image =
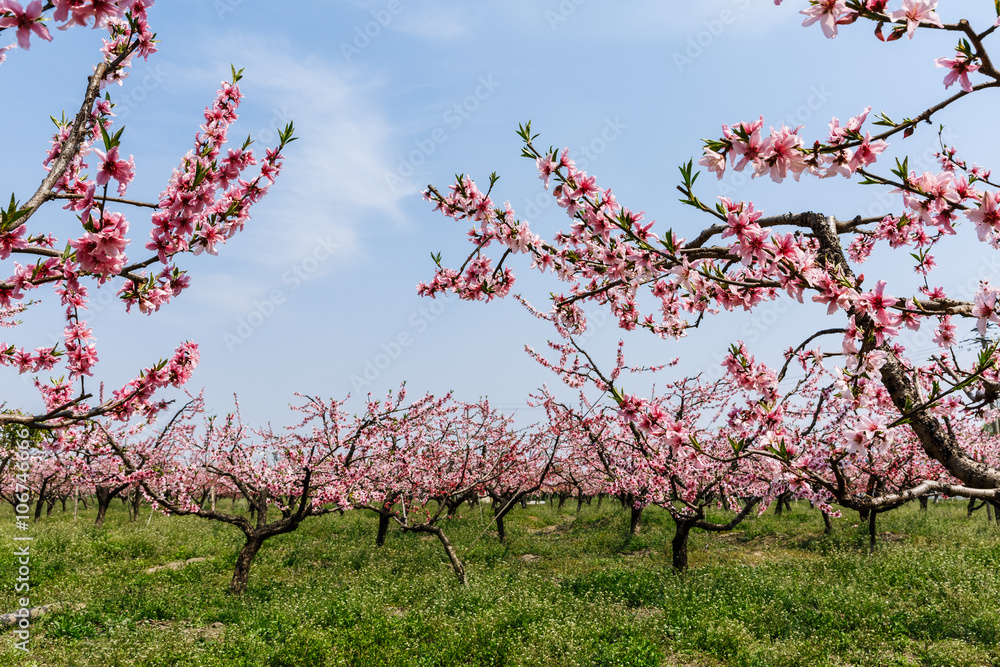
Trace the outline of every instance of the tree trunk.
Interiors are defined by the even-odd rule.
[[[691,527],[691,522],[674,519],[675,523],[675,534],[671,541],[672,551],[672,564],[675,571],[682,572],[686,570],[688,566],[688,539]]]
[[[387,512],[379,512],[379,519],[378,530],[376,540],[376,547],[378,548],[384,545],[390,522],[391,514]]]
[[[918,502],[919,500],[921,510],[927,511],[928,507],[928,498],[926,495],[918,496]]]
[[[60,498],[62,506],[62,511],[65,513],[67,510],[66,506],[67,500],[67,496],[63,496]]]
[[[54,507],[56,502],[56,498],[52,498],[47,502],[46,507],[46,516],[47,518],[51,516]]]
[[[776,499],[774,515],[778,516],[782,515],[785,510],[791,511],[790,497],[790,493],[786,491],[778,495]]]
[[[970,487],[990,489],[1000,487],[1000,470],[975,460],[962,448],[954,434],[930,411],[919,410],[911,414],[912,406],[921,403],[920,391],[909,369],[890,350],[880,371],[882,383],[900,413],[908,415],[909,425],[919,440],[925,452],[940,463],[953,475]],[[811,212],[802,215],[804,219],[811,228],[819,245],[819,254],[834,268],[839,268],[849,283],[855,281],[855,276],[841,246],[839,234],[829,219],[821,214]],[[871,315],[865,314],[857,318],[857,327],[864,331],[873,321]]]
[[[983,501],[982,503],[977,505],[975,498],[970,498],[967,508],[967,518],[972,518],[973,513],[977,511],[987,504],[987,501]]]
[[[824,523],[824,530],[823,534],[828,535],[832,533],[832,522],[829,514],[823,511],[822,516]]]
[[[557,508],[561,510],[564,505],[567,498],[568,498],[568,494],[566,494],[560,493]]]
[[[432,530],[438,537],[448,556],[459,582],[463,586],[467,586],[468,584],[465,568],[443,530],[435,526],[431,526]]]
[[[130,498],[130,522],[137,522],[141,508],[142,496],[138,488],[137,487]]]
[[[598,500],[597,504],[597,508],[598,510],[601,508],[605,494],[601,493],[602,494],[598,494],[597,499]]]
[[[230,594],[236,596],[240,596],[247,590],[250,570],[253,561],[263,543],[263,539],[259,538],[248,538],[238,557],[229,589]]]
[[[34,519],[35,523],[39,521],[44,503],[44,500],[50,477],[43,479],[35,506]]]
[[[110,493],[110,488],[98,486],[95,490],[98,506],[98,510],[95,525],[99,527],[103,526],[106,512],[113,498]]]
[[[577,515],[581,511],[584,500],[583,501],[583,496],[584,495],[580,494],[577,497],[577,504],[576,511]]]
[[[869,516],[871,511],[868,509],[859,510],[859,515],[860,521],[864,522],[869,520]]]
[[[633,537],[639,535],[641,528],[641,516],[643,511],[643,507],[636,508],[634,505],[631,509],[629,532],[629,537]]]
[[[496,524],[498,535],[498,539],[501,544],[506,544],[506,532],[504,520],[506,516],[514,506],[518,500],[523,500],[524,496],[516,499],[512,496],[493,495],[493,500],[494,522]]]
[[[876,523],[877,511],[871,510],[869,517],[869,531],[870,553],[874,554],[876,547],[876,541],[877,537],[876,528]]]

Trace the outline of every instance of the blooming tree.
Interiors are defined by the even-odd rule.
[[[455,513],[462,503],[486,491],[494,498],[494,515],[501,541],[505,540],[503,518],[521,497],[538,489],[548,473],[558,442],[546,426],[533,432],[517,431],[512,428],[512,420],[490,407],[488,400],[466,404],[447,397],[433,401],[426,399],[414,405],[400,419],[385,423],[385,428],[373,430],[363,448],[364,455],[358,469],[362,480],[352,496],[354,506],[376,512],[380,517],[378,544],[383,541],[388,521],[392,520],[405,532],[429,533],[439,540],[460,583],[466,585],[468,580],[464,562],[439,523]]]
[[[762,512],[776,495],[785,479],[780,464],[768,456],[742,456],[740,442],[759,442],[771,436],[766,427],[748,420],[738,424],[740,413],[736,404],[740,394],[732,389],[730,375],[710,383],[695,377],[682,378],[653,391],[649,400],[620,390],[622,371],[663,370],[626,367],[621,345],[612,371],[604,372],[570,334],[568,343],[548,343],[560,356],[555,364],[529,350],[536,359],[559,374],[571,387],[591,383],[614,400],[614,408],[590,402],[581,392],[581,411],[559,404],[553,407],[561,412],[560,420],[571,425],[578,444],[574,451],[580,455],[576,468],[600,470],[604,475],[597,488],[632,502],[630,534],[635,534],[642,508],[653,503],[667,510],[676,527],[672,543],[673,567],[679,571],[688,568],[687,543],[692,528],[721,533],[736,528],[756,507]],[[734,511],[735,516],[722,523],[712,521],[706,513],[715,506]],[[771,421],[780,408],[771,407]]]
[[[61,343],[33,348],[0,342],[0,365],[33,376],[46,406],[42,414],[0,413],[0,423],[28,424],[44,428],[60,428],[103,413],[125,421],[135,415],[150,416],[164,405],[155,399],[157,390],[186,383],[199,359],[197,345],[191,341],[180,344],[169,359],[149,366],[117,390],[94,394],[86,379],[93,377],[99,354],[86,316],[93,289],[114,289],[128,311],[134,306],[143,314],[152,314],[187,288],[190,278],[177,262],[183,254],[213,253],[248,223],[251,207],[263,197],[281,169],[283,149],[294,139],[291,124],[281,132],[279,145],[256,155],[250,141],[228,148],[227,137],[240,105],[239,70],[219,88],[188,151],[155,201],[129,199],[129,186],[135,174],[134,156],[124,154],[123,127],[115,128],[113,95],[99,96],[110,83],[124,84],[135,56],[146,59],[157,50],[146,12],[154,0],[57,0],[45,3],[34,0],[25,7],[15,0],[0,1],[0,31],[15,31],[18,49],[28,50],[36,39],[52,40],[49,26],[55,21],[60,29],[87,25],[107,32],[99,59],[89,79],[77,113],[55,120],[57,128],[43,164],[46,173],[37,190],[25,199],[12,194],[9,205],[0,210],[0,261],[7,262],[6,278],[0,280],[0,326],[12,328],[45,290],[52,290],[64,308],[65,326]],[[77,231],[62,239],[32,223],[42,205],[60,201],[80,225]],[[149,238],[138,250],[125,235],[136,231],[137,213],[123,211],[150,211],[149,224],[138,227]],[[0,64],[10,55],[13,44],[0,49]],[[63,376],[46,381],[36,375],[49,372]]]
[[[680,338],[719,311],[752,310],[774,300],[824,305],[828,319],[803,341],[789,341],[787,359],[800,353],[838,358],[830,391],[814,385],[812,407],[850,415],[850,435],[839,444],[866,453],[902,438],[893,432],[905,428],[926,458],[937,462],[955,483],[944,481],[933,471],[920,484],[864,502],[883,508],[932,490],[998,501],[1000,462],[979,457],[951,424],[974,418],[1000,396],[997,345],[988,346],[974,359],[956,349],[958,319],[974,320],[982,333],[988,323],[1000,321],[999,289],[983,280],[972,300],[959,299],[934,283],[937,246],[951,235],[997,248],[1000,243],[1000,188],[986,167],[968,164],[954,147],[941,144],[938,169],[916,174],[903,156],[886,165],[891,143],[909,136],[943,109],[1000,85],[987,45],[998,24],[974,27],[965,19],[948,22],[937,13],[937,0],[904,0],[896,10],[885,0],[826,0],[807,3],[804,25],[819,23],[826,37],[835,37],[843,26],[870,21],[879,40],[892,41],[930,30],[958,38],[953,57],[943,56],[933,64],[947,70],[943,87],[959,86],[932,106],[899,121],[867,109],[844,123],[834,117],[821,135],[783,125],[766,129],[764,118],[723,125],[720,138],[706,141],[699,164],[720,178],[730,169],[780,183],[789,178],[844,178],[875,187],[885,187],[898,196],[898,212],[882,217],[846,219],[830,212],[796,212],[767,216],[752,202],[721,198],[714,204],[699,198],[694,161],[681,167],[681,200],[711,221],[686,239],[623,204],[591,175],[577,168],[567,151],[538,149],[530,124],[520,127],[524,156],[533,161],[544,184],[570,218],[570,228],[544,240],[509,205],[493,202],[494,174],[486,190],[464,175],[444,193],[431,185],[424,195],[446,216],[475,223],[468,235],[474,249],[457,268],[444,267],[438,254],[435,278],[417,289],[427,297],[451,290],[464,299],[488,301],[509,294],[516,278],[508,263],[515,255],[529,255],[533,267],[567,284],[564,292],[553,296],[552,319],[576,333],[586,329],[585,303],[609,309],[624,330],[643,329],[663,338]],[[756,401],[738,428],[761,431],[754,441],[775,460],[790,461],[780,448],[798,445],[784,436],[796,430],[798,415],[786,416],[776,371],[753,359],[738,341],[729,369],[741,390]],[[921,285],[908,295],[908,279],[879,266],[869,267],[868,278],[858,270],[878,245],[910,254]],[[905,331],[931,327],[941,355],[921,363],[906,346]],[[626,396],[615,397],[622,409],[664,431],[676,428],[680,420],[627,405]],[[860,502],[861,496],[845,492],[837,501]]]
[[[365,413],[353,416],[344,410],[344,402],[307,397],[291,408],[302,415],[300,421],[284,430],[245,428],[238,409],[222,418],[204,415],[204,403],[198,398],[182,407],[166,425],[124,442],[108,436],[108,446],[124,467],[128,482],[140,485],[154,506],[172,515],[189,515],[233,525],[244,534],[245,542],[237,557],[229,592],[240,596],[247,588],[251,565],[267,538],[294,531],[307,518],[347,509],[365,481],[363,468],[355,465],[361,455],[361,445],[368,432],[398,415],[406,393],[401,391],[383,401],[369,400]],[[214,506],[205,506],[205,490],[221,479],[236,489],[245,503],[227,513]],[[159,462],[154,467],[143,463],[154,456]]]

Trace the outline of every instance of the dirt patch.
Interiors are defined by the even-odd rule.
[[[186,561],[177,561],[149,568],[145,570],[145,574],[151,574],[165,569],[174,570],[179,570],[192,563],[203,562],[207,560],[205,557],[198,557],[185,560]]]
[[[43,615],[49,613],[63,609],[70,609],[75,611],[79,611],[86,608],[86,604],[82,603],[76,604],[70,604],[59,602],[27,609],[29,619],[33,619]],[[5,614],[0,614],[0,626],[16,626],[23,617],[22,610],[18,611]]]
[[[639,550],[624,552],[623,555],[630,557],[644,557],[651,556],[655,553],[653,549],[649,548]]]
[[[883,532],[877,534],[877,538],[882,541],[891,542],[903,542],[908,539],[908,535],[904,534],[900,534],[889,532]]]
[[[647,607],[643,606],[632,609],[633,615],[636,621],[640,621],[651,618],[655,618],[664,616],[664,610],[658,607]]]
[[[222,639],[225,632],[225,625],[220,622],[215,622],[206,627],[187,629],[184,633],[196,640],[205,640],[212,641]]]
[[[221,622],[215,622],[207,626],[199,627],[188,627],[183,624],[175,621],[147,619],[140,622],[137,624],[148,629],[159,630],[171,630],[176,627],[186,642],[205,641],[213,641],[222,639],[225,631],[225,625]]]
[[[571,527],[575,520],[575,516],[564,520],[559,524],[547,526],[540,528],[528,528],[527,532],[532,535],[548,535],[557,532],[567,532]]]

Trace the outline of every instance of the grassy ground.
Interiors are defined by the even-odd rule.
[[[240,600],[224,594],[241,537],[233,528],[193,518],[154,517],[132,525],[117,502],[104,529],[96,530],[88,511],[75,523],[60,512],[32,527],[32,604],[67,603],[63,608],[34,621],[29,655],[15,650],[11,630],[0,631],[0,664],[88,667],[194,665],[202,666],[437,665],[746,666],[853,665],[930,667],[1000,665],[1000,531],[980,512],[969,522],[962,504],[950,501],[923,512],[913,505],[880,517],[879,553],[868,556],[866,529],[849,518],[836,521],[834,535],[822,536],[820,514],[799,503],[790,515],[749,520],[729,535],[692,534],[690,572],[680,577],[669,570],[670,519],[661,510],[646,511],[641,538],[623,540],[627,517],[621,506],[585,507],[580,514],[539,504],[515,510],[508,520],[509,548],[487,533],[468,556],[470,587],[460,589],[437,542],[431,537],[391,532],[385,548],[374,549],[375,518],[359,513],[308,520],[299,531],[267,541],[254,564],[248,593]],[[461,551],[482,531],[479,510],[466,511],[466,517],[446,522],[445,528]],[[14,558],[0,557],[0,612],[16,611]],[[0,543],[9,555],[16,529],[8,506],[0,512]],[[146,575],[145,568],[197,556],[206,561]]]

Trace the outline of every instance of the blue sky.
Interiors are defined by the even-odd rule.
[[[418,194],[428,182],[444,188],[460,172],[485,183],[491,170],[502,175],[493,198],[510,201],[543,237],[567,226],[563,215],[543,190],[530,162],[519,157],[518,123],[531,119],[541,145],[565,146],[628,206],[689,238],[708,221],[677,203],[676,166],[700,154],[700,137],[718,137],[721,124],[764,116],[766,126],[805,124],[805,136],[824,137],[831,115],[847,119],[869,105],[894,117],[913,116],[941,98],[943,71],[933,68],[932,58],[952,53],[952,37],[926,33],[888,45],[875,42],[867,25],[848,26],[835,41],[800,26],[803,3],[725,0],[684,3],[584,0],[427,0],[264,3],[252,0],[162,0],[149,11],[161,51],[137,66],[123,88],[113,90],[124,131],[122,151],[136,157],[137,175],[128,194],[153,201],[193,139],[203,109],[232,64],[243,68],[246,99],[233,138],[251,134],[261,144],[275,143],[276,128],[293,119],[300,139],[288,149],[285,171],[245,232],[229,242],[217,258],[185,257],[194,285],[180,299],[148,319],[98,296],[91,316],[102,360],[96,377],[115,387],[186,339],[199,341],[203,360],[188,389],[205,387],[211,409],[225,412],[236,392],[248,421],[286,423],[294,391],[331,397],[384,392],[405,380],[412,392],[455,390],[460,399],[487,396],[507,409],[522,406],[528,393],[555,378],[524,355],[525,343],[541,349],[551,332],[512,300],[491,304],[430,301],[416,297],[415,285],[433,275],[429,252],[444,252],[445,263],[458,264],[468,251],[463,225],[434,214]],[[2,147],[4,188],[24,201],[43,176],[40,163],[53,128],[47,116],[76,109],[103,35],[74,29],[24,52],[12,51],[0,72],[7,99]],[[628,353],[636,363],[655,364],[679,356],[683,373],[713,369],[729,343],[741,338],[763,359],[805,337],[825,311],[778,302],[750,316],[727,313],[680,343],[630,335]],[[818,209],[844,218],[888,208],[879,192],[842,182],[807,180],[780,186],[737,178],[718,183],[703,176],[702,195],[752,199],[769,213]],[[995,107],[982,98],[940,115],[966,157],[986,164],[996,141],[972,134],[994,120]],[[980,274],[1000,274],[1000,264],[981,250],[956,243],[939,253],[939,283],[951,289]],[[58,308],[42,302],[25,324],[2,339],[34,348],[62,329]],[[519,291],[545,310],[547,293],[562,289],[552,277],[529,275],[527,263],[515,263]],[[878,253],[865,270],[891,274],[890,291],[901,294],[915,284],[904,264]],[[9,373],[1,379],[10,406],[37,407],[34,391]],[[66,238],[75,220],[51,204],[32,220]],[[909,152],[912,162],[936,146],[935,129],[928,126],[893,150]],[[611,323],[596,328],[587,345],[608,360],[621,333]],[[131,239],[145,239],[149,217],[131,210]],[[989,21],[992,3],[979,3]]]

